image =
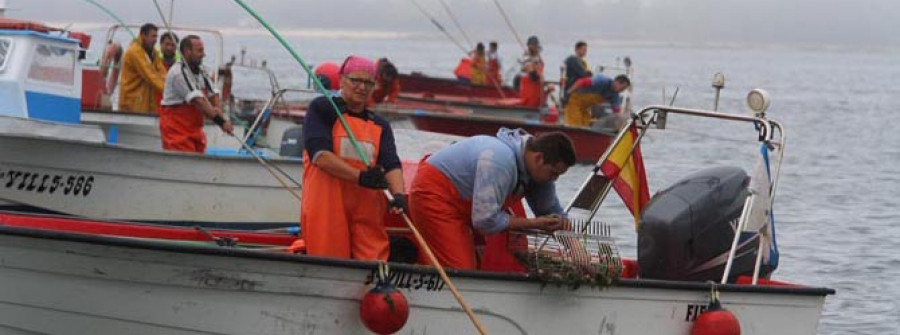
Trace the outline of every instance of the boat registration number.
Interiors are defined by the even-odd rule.
[[[0,187],[4,187],[8,189],[38,193],[55,194],[58,192],[64,195],[71,196],[81,196],[86,197],[92,192],[95,177],[88,175],[67,175],[45,174],[27,171],[9,170],[0,170]]]
[[[398,271],[391,271],[388,277],[389,282],[399,289],[415,290],[438,291],[442,291],[445,285],[445,283],[439,275],[435,273],[418,273]],[[377,274],[377,269],[373,269],[367,276],[364,285],[372,284]]]

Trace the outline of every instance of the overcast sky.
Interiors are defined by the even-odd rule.
[[[596,40],[726,44],[840,45],[895,48],[900,44],[900,1],[893,0],[558,0],[499,0],[509,15],[517,31],[524,36],[536,34],[546,41],[580,39]],[[413,1],[417,2],[458,39],[463,39],[438,0],[246,0],[279,29],[396,32],[421,37],[443,37],[424,15],[416,9]],[[94,22],[109,24],[113,20],[86,0],[6,0],[11,10],[6,16],[64,24]],[[174,24],[257,30],[258,25],[231,0],[175,0]],[[444,0],[472,39],[511,41],[512,36],[492,0]],[[152,0],[94,0],[104,5],[127,22],[161,22]],[[167,13],[170,0],[158,0]]]

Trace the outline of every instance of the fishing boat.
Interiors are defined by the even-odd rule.
[[[477,85],[450,78],[431,77],[418,72],[412,72],[407,74],[403,73],[399,74],[398,79],[402,82],[401,89],[401,93],[420,94],[427,94],[453,96],[464,96],[482,98],[518,98],[519,94],[516,90],[509,86],[501,86],[500,88],[492,85]]]
[[[196,155],[130,146],[120,143],[100,126],[81,124],[81,63],[76,60],[86,41],[68,32],[53,29],[33,22],[1,19],[0,44],[5,71],[0,74],[3,107],[0,114],[0,206],[4,207],[108,219],[208,225],[294,225],[299,215],[298,201],[247,152],[242,156],[235,150],[214,155]],[[295,158],[269,157],[268,164],[288,177],[302,175],[301,162]],[[290,189],[299,190],[299,182],[294,182]]]
[[[639,153],[635,148],[652,126],[661,127],[660,117],[701,117],[758,125],[751,138],[771,155],[750,175],[732,168],[707,168],[665,189],[645,206],[640,217],[637,275],[618,271],[601,287],[548,280],[545,275],[554,268],[530,268],[524,272],[450,271],[446,281],[428,266],[313,257],[286,251],[295,237],[275,234],[266,236],[173,227],[137,226],[112,222],[7,213],[0,214],[0,284],[7,288],[0,293],[0,327],[19,332],[117,334],[122,332],[180,334],[269,334],[366,333],[374,324],[361,316],[372,313],[365,302],[375,284],[393,286],[402,293],[409,319],[402,319],[398,333],[475,334],[469,318],[448,290],[450,279],[487,333],[500,334],[688,334],[696,327],[710,326],[710,318],[732,316],[717,326],[737,327],[741,334],[815,334],[825,300],[835,290],[770,280],[771,207],[784,146],[783,126],[759,113],[749,116],[664,106],[650,106],[640,111],[617,136],[566,208],[570,215],[587,220],[577,238],[582,241],[603,233],[590,221],[619,176],[606,167],[611,163],[620,166]],[[682,235],[697,238],[687,247],[709,259],[692,259],[687,271],[707,267],[693,278],[675,268],[659,272],[682,259],[680,254],[652,254],[685,244]],[[691,226],[732,227],[707,236]],[[626,261],[614,256],[603,261],[620,266]],[[683,223],[685,211],[702,222]],[[708,311],[714,300],[727,309]],[[606,257],[616,244],[604,240]],[[540,248],[553,242],[527,249],[540,255]],[[399,300],[391,300],[396,311],[403,308]]]
[[[582,127],[573,127],[555,123],[548,123],[532,120],[533,121],[504,117],[490,117],[479,115],[467,115],[439,113],[420,111],[415,111],[407,116],[416,129],[432,132],[451,134],[462,136],[489,135],[494,134],[502,127],[523,129],[534,135],[556,131],[560,131],[568,135],[575,145],[577,160],[581,163],[589,163],[595,161],[609,146],[616,134],[613,129],[597,129]]]

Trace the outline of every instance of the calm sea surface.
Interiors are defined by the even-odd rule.
[[[712,109],[714,92],[710,84],[714,73],[723,72],[727,79],[719,109],[731,113],[748,113],[743,99],[751,88],[763,88],[769,92],[773,100],[768,116],[785,124],[787,138],[786,153],[774,209],[781,260],[775,279],[837,289],[837,294],[829,297],[819,329],[821,334],[900,334],[900,209],[896,196],[900,191],[900,116],[900,63],[898,54],[856,51],[650,46],[630,46],[590,42],[589,60],[592,65],[615,65],[617,57],[630,56],[634,63],[635,107],[661,103],[664,87],[669,96],[678,87],[677,106]],[[668,129],[649,133],[643,147],[651,194],[706,166],[729,165],[752,169],[757,149],[754,129],[746,124],[732,125],[691,118],[669,116]],[[309,64],[342,60],[348,53],[391,58],[402,72],[419,71],[432,75],[449,76],[461,53],[445,40],[344,39],[298,38],[289,39]],[[266,59],[270,68],[275,69],[283,86],[305,86],[306,78],[292,58],[269,37],[225,37],[226,58],[246,45],[249,58]],[[622,253],[634,258],[637,237],[630,216],[616,197],[601,209],[600,219],[612,224]],[[545,42],[544,51],[547,77],[557,79],[558,67],[574,41],[557,44]],[[588,165],[572,168],[559,182],[560,198],[566,203],[589,172]],[[401,137],[398,145],[403,151],[421,152],[428,141]],[[505,68],[512,66],[518,54],[513,43],[500,43]],[[410,127],[402,122],[397,128]]]

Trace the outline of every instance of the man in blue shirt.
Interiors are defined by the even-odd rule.
[[[585,59],[588,48],[587,43],[583,41],[578,41],[575,45],[575,53],[571,55],[564,61],[565,69],[565,79],[564,86],[562,91],[563,95],[562,101],[564,106],[568,98],[567,90],[578,80],[583,78],[592,76],[589,66]]]
[[[591,77],[583,78],[576,81],[568,90],[569,100],[564,109],[565,113],[564,118],[565,124],[572,126],[578,126],[587,127],[591,126],[592,119],[591,114],[591,108],[606,102],[611,105],[613,113],[620,113],[621,100],[620,93],[625,90],[630,86],[630,79],[624,75],[617,75],[614,80],[602,74],[598,74]]]
[[[476,136],[456,143],[432,155],[421,162],[410,191],[410,215],[437,258],[444,266],[461,269],[477,269],[474,242],[474,233],[493,234],[508,230],[537,230],[554,231],[565,227],[565,220],[541,216],[564,213],[556,195],[554,181],[575,163],[575,152],[571,140],[562,132],[553,132],[534,137],[519,129],[513,130],[502,128],[496,136]],[[506,209],[524,197],[537,218],[512,217]]]

